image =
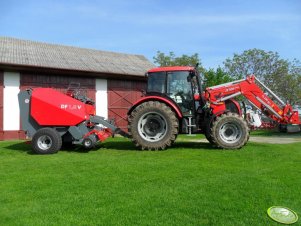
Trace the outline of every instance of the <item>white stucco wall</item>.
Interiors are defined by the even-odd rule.
[[[20,90],[20,73],[14,72],[4,72],[4,80],[3,101],[3,130],[6,131],[19,130],[20,128],[20,117],[18,100],[18,96],[17,96]]]
[[[96,114],[103,117],[108,118],[108,97],[107,84],[107,80],[105,79],[96,79]]]

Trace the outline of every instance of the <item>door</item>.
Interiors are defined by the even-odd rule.
[[[146,81],[122,80],[108,80],[108,118],[114,121],[116,126],[127,132],[127,113],[129,109],[133,104],[135,102],[142,97],[142,91],[146,89]]]

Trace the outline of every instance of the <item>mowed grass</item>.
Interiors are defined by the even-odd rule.
[[[301,143],[278,145],[251,143],[238,151],[225,151],[212,148],[208,143],[197,143],[197,137],[193,137],[193,142],[189,141],[191,137],[180,136],[179,141],[171,148],[166,151],[137,151],[131,142],[122,138],[111,139],[100,145],[99,149],[86,152],[79,149],[63,151],[53,155],[35,155],[30,152],[30,145],[20,141],[0,143],[0,225],[136,225],[240,225],[254,226],[265,225],[280,225],[267,217],[266,210],[273,205],[282,205],[291,208],[301,215]],[[295,225],[301,225],[299,220]]]

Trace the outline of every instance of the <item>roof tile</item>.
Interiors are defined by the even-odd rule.
[[[0,37],[0,64],[12,64],[28,66],[33,66],[45,68],[62,69],[100,73],[124,74],[138,76],[144,76],[145,72],[155,66],[142,55],[136,55],[104,51],[67,46],[43,43],[39,42],[18,39],[7,37]]]

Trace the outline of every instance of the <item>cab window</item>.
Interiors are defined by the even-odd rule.
[[[147,91],[150,92],[165,93],[165,87],[166,73],[164,72],[158,72],[154,73],[149,73],[148,76],[148,84]]]

